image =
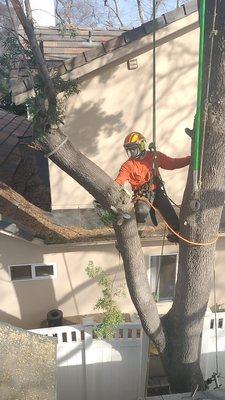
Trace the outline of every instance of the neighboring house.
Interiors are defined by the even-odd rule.
[[[81,85],[81,92],[68,100],[65,130],[70,139],[79,149],[100,166],[111,176],[115,177],[120,166],[126,157],[123,148],[123,137],[132,129],[143,132],[150,142],[152,138],[152,33],[153,23],[149,22],[91,49],[63,62],[58,68],[58,73],[65,79],[79,78]],[[26,226],[21,233],[17,228],[2,220],[1,241],[1,269],[0,276],[1,304],[0,319],[25,328],[39,328],[48,311],[55,308],[61,309],[66,317],[71,317],[93,313],[93,307],[100,294],[99,289],[95,282],[87,277],[85,269],[90,260],[106,269],[115,280],[115,284],[125,282],[122,260],[115,246],[115,241],[113,237],[107,239],[96,237],[96,240],[61,244],[43,244],[30,234],[27,241]],[[192,1],[174,11],[157,18],[157,148],[169,155],[177,157],[185,155],[190,152],[190,139],[184,134],[184,128],[192,125],[195,112],[198,54],[198,18],[196,1]],[[102,226],[91,206],[93,200],[89,194],[49,160],[49,175],[51,194],[52,213],[50,214],[58,224],[73,225],[93,229]],[[142,240],[151,287],[153,292],[158,285],[158,309],[161,314],[167,311],[172,304],[178,259],[178,246],[166,242],[159,275],[159,270],[162,241],[162,233],[156,231],[153,235],[147,234]],[[187,168],[176,171],[161,171],[169,194],[177,203],[181,202],[187,174]],[[223,264],[225,254],[223,233],[225,226],[222,218],[220,238],[217,243],[216,263],[217,289],[217,304],[225,303]],[[20,103],[33,91],[27,77],[17,77],[12,90],[15,102]],[[127,297],[118,301],[124,313],[136,313],[128,293]],[[212,296],[209,304],[214,305]]]

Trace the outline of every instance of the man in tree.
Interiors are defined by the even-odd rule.
[[[179,220],[166,194],[158,169],[160,167],[164,169],[171,170],[181,168],[190,164],[190,155],[182,158],[171,158],[160,152],[154,150],[152,151],[147,151],[147,143],[145,138],[140,132],[132,132],[126,136],[124,143],[124,147],[129,158],[121,167],[118,175],[116,181],[119,185],[123,185],[127,180],[131,185],[134,195],[136,220],[138,224],[145,224],[149,211],[149,207],[145,200],[137,199],[140,197],[144,197],[158,209],[164,219],[172,229],[177,232],[179,231]],[[170,232],[167,236],[168,241],[178,242],[178,238],[174,233]],[[157,223],[154,208],[150,208],[150,215],[153,223],[156,227]]]

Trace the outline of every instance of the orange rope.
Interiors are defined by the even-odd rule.
[[[168,228],[171,231],[179,238],[185,242],[192,245],[197,246],[208,246],[213,244],[216,243],[217,239],[218,239],[219,235],[213,240],[209,242],[202,243],[196,242],[191,241],[186,238],[185,238],[178,233],[170,227],[170,226],[165,220],[162,216],[161,214],[155,206],[146,198],[137,196],[134,200],[134,202],[138,202],[136,201],[140,200],[146,203],[150,208],[152,207],[157,214],[163,219],[165,224]]]

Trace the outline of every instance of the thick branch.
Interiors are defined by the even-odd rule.
[[[106,239],[110,237],[113,238],[113,234],[112,229],[104,228],[89,230],[78,227],[65,227],[54,224],[43,211],[26,200],[11,188],[2,182],[0,182],[0,211],[3,216],[4,217],[14,221],[19,227],[24,227],[36,237],[41,238],[46,243],[60,243],[79,242],[97,239],[97,240]]]
[[[144,256],[141,245],[140,239],[138,235],[136,220],[134,214],[132,219],[124,222],[122,226],[115,224],[114,226],[119,250],[123,259],[127,283],[131,298],[137,310],[142,323],[142,325],[147,335],[149,335],[157,347],[161,354],[164,352],[166,343],[162,325],[158,313],[156,304],[151,294],[150,287],[148,282],[147,271],[145,264]]]

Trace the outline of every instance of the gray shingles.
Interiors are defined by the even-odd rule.
[[[173,10],[165,14],[164,15],[165,19],[167,24],[173,23],[173,22],[178,20],[186,16],[185,15],[184,7],[182,6],[175,10]]]
[[[91,38],[93,42],[94,35],[99,40],[100,36],[102,41],[101,45],[90,50],[84,52],[69,59],[64,61],[61,65],[56,65],[55,68],[59,76],[71,71],[76,68],[86,64],[92,60],[102,56],[106,53],[112,51],[152,33],[153,29],[158,30],[173,22],[182,18],[196,11],[197,11],[197,1],[194,0],[181,7],[157,18],[154,25],[153,21],[145,23],[140,26],[129,31],[117,30],[108,30],[107,32],[97,29],[92,30],[87,28],[80,29],[79,33],[83,38],[86,34],[86,44],[89,37],[89,32],[92,32]],[[16,82],[12,79],[12,91],[14,96],[24,93],[28,90],[32,89],[32,83],[23,78],[23,81]],[[55,36],[56,30],[51,28],[49,33],[49,28],[38,30],[41,32],[40,36],[43,34],[54,34]],[[111,34],[118,37],[110,40],[106,40]],[[65,59],[66,55],[61,54],[61,60]],[[57,57],[60,57],[56,48]],[[101,36],[104,32],[104,38]],[[117,36],[119,32],[120,36]],[[81,48],[79,50],[80,53]]]
[[[193,0],[189,2],[185,4],[184,5],[185,14],[187,15],[191,15],[190,14],[197,11],[198,10],[197,1],[198,0]]]
[[[88,62],[101,56],[105,54],[106,52],[105,53],[105,49],[102,44],[101,46],[94,48],[93,49],[86,52],[84,54],[86,61]]]
[[[64,60],[64,65],[67,71],[68,72],[69,72],[74,69],[84,64],[86,61],[83,53],[79,55],[78,56],[65,61]],[[58,68],[57,69],[58,71]]]
[[[124,33],[123,35],[125,39],[126,43],[129,43],[135,40],[142,38],[144,35],[145,37],[145,31],[142,25],[138,27]]]
[[[124,35],[122,35],[116,38],[110,39],[112,40],[107,41],[104,43],[103,44],[104,47],[106,52],[109,52],[114,50],[120,47],[122,47],[126,44],[125,40]]]

